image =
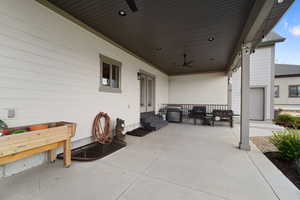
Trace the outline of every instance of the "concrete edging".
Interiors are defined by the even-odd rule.
[[[249,158],[253,164],[267,183],[271,188],[278,199],[283,200],[287,199],[290,200],[295,200],[300,199],[300,191],[279,169],[260,151],[251,141],[250,143],[252,151],[247,152]]]

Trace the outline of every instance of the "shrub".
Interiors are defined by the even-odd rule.
[[[287,114],[282,114],[278,115],[275,121],[276,123],[287,127],[292,127],[290,126],[296,127],[300,122],[300,117],[294,116]]]
[[[273,135],[270,139],[270,142],[276,146],[279,151],[282,158],[286,160],[295,160],[300,158],[300,134],[298,130],[294,129],[286,129],[282,131],[273,131]]]
[[[276,122],[285,124],[286,123],[290,122],[291,120],[292,122],[292,116],[287,114],[280,114],[282,115],[278,115],[276,119]]]

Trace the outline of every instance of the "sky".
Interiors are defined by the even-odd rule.
[[[286,40],[285,41],[281,43],[277,43],[275,52],[275,63],[282,64],[293,64],[300,65],[300,0],[295,0],[294,4],[293,4],[285,14],[274,28],[273,31],[286,38]]]

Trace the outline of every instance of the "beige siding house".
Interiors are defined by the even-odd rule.
[[[275,78],[274,89],[274,105],[275,109],[280,109],[286,111],[295,111],[296,113],[300,112],[300,92],[299,94],[300,88],[300,66],[298,65],[276,64]]]

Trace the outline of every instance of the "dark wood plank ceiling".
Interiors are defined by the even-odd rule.
[[[179,74],[212,71],[220,71],[225,70],[235,46],[245,24],[250,11],[254,3],[254,0],[167,0],[160,1],[146,0],[135,0],[139,11],[132,13],[125,0],[47,0],[67,12],[84,23],[103,34],[115,42],[128,49],[158,67],[170,75]],[[187,60],[193,60],[192,67],[190,68],[178,66],[183,63],[183,54],[187,53]],[[121,10],[126,11],[127,15],[123,17],[117,13]],[[215,37],[214,41],[209,42],[208,37]]]

